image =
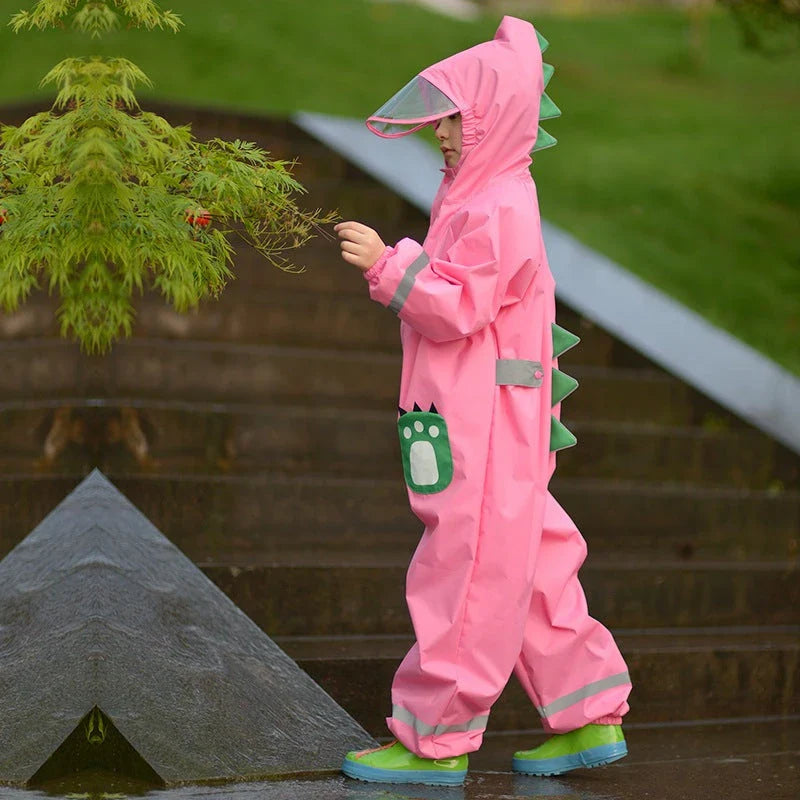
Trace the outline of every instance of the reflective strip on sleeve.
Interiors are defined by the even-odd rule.
[[[421,721],[403,707],[394,704],[391,717],[412,727],[419,735],[427,736],[430,735],[440,735],[445,733],[462,732],[467,732],[477,730],[484,730],[488,722],[488,715],[480,716],[473,719],[468,722],[456,725],[445,725],[441,724],[436,726],[430,725]]]
[[[389,308],[396,313],[399,313],[405,303],[412,288],[416,277],[421,270],[428,264],[430,259],[424,250],[409,267],[408,267],[389,304]]]
[[[541,362],[518,359],[496,359],[496,385],[517,385],[531,387],[540,387],[543,382],[543,371]],[[540,377],[535,376],[538,371]]]
[[[559,698],[545,706],[535,708],[544,719],[551,716],[582,700],[600,693],[608,689],[628,684],[630,683],[629,672],[625,671],[616,675],[590,683],[584,687]]]

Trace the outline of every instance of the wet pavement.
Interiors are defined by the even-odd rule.
[[[643,798],[709,798],[724,794],[726,800],[750,800],[761,797],[777,800],[796,800],[800,792],[797,776],[798,752],[788,754],[770,754],[731,759],[701,759],[681,762],[654,762],[624,766],[620,764],[565,778],[539,778],[501,773],[472,773],[463,787],[438,787],[367,784],[338,776],[325,779],[179,788],[152,792],[145,796],[150,800],[199,800],[204,797],[219,800],[513,800],[517,798],[547,798],[565,800],[639,800]],[[10,790],[2,794],[4,800],[29,800],[53,796],[40,792]],[[134,797],[123,793],[90,793],[74,792],[61,797],[92,799]]]
[[[793,719],[646,727],[631,726],[627,733],[630,755],[621,761],[599,769],[576,771],[568,776],[543,778],[514,775],[507,770],[511,751],[531,742],[531,734],[504,734],[488,737],[483,749],[471,757],[471,770],[464,787],[438,787],[361,783],[333,773],[304,779],[202,786],[194,785],[148,792],[113,780],[95,781],[63,788],[51,783],[48,792],[0,788],[1,800],[29,800],[58,797],[87,800],[138,797],[156,800],[514,800],[518,798],[542,798],[566,800],[669,800],[722,797],[726,800],[749,800],[762,797],[771,800],[796,800],[800,795],[800,718]]]

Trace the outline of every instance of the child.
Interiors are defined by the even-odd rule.
[[[371,297],[399,315],[403,350],[399,427],[403,465],[412,509],[426,527],[407,574],[407,600],[417,640],[398,669],[392,685],[392,713],[386,722],[398,741],[377,750],[347,753],[342,771],[362,780],[460,784],[466,775],[468,753],[479,749],[491,707],[514,670],[552,735],[541,747],[514,754],[513,770],[534,775],[559,774],[581,766],[600,766],[628,753],[621,728],[631,686],[626,666],[609,632],[589,615],[577,574],[587,552],[583,537],[546,487],[555,468],[555,451],[576,442],[558,420],[561,401],[578,383],[557,370],[556,357],[579,340],[555,324],[554,286],[542,239],[536,191],[529,169],[542,108],[559,113],[545,95],[540,41],[531,23],[505,16],[493,40],[457,54],[424,70],[368,120],[368,126],[381,137],[399,137],[433,123],[445,159],[444,177],[432,207],[430,228],[423,245],[407,238],[387,248],[373,229],[353,221],[336,225],[344,260],[363,270]]]

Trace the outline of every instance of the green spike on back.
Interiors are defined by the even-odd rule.
[[[539,126],[536,143],[532,152],[537,152],[544,149],[557,145],[557,140],[543,129]]]
[[[539,117],[540,121],[555,118],[561,116],[561,111],[547,94],[543,93],[541,97],[540,110],[540,115]]]
[[[576,438],[556,417],[551,415],[551,423],[550,446],[549,448],[551,452],[574,446],[577,442]]]
[[[544,88],[547,87],[555,71],[555,69],[551,64],[543,63]]]
[[[565,352],[573,347],[580,341],[580,337],[563,328],[555,323],[552,323],[553,358],[558,358]]]
[[[551,405],[555,405],[560,402],[575,390],[579,385],[577,380],[557,369],[552,369],[552,392]]]
[[[551,405],[555,406],[575,390],[579,385],[577,380],[557,369],[553,368],[551,372],[552,377],[551,396]],[[556,451],[574,446],[577,442],[577,438],[555,417],[551,415],[550,451]],[[573,347],[580,341],[579,337],[553,322],[551,326],[553,347],[553,358],[557,358],[565,352]]]
[[[541,52],[543,53],[548,49],[549,43],[542,35],[537,29],[536,32]]]

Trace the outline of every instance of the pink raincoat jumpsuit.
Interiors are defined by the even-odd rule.
[[[385,252],[365,275],[372,298],[395,311],[400,318],[403,356],[398,427],[411,508],[426,527],[407,573],[407,600],[417,640],[394,675],[390,729],[404,745],[422,757],[443,758],[478,750],[493,705],[514,670],[550,732],[567,732],[594,721],[615,722],[627,711],[630,681],[626,665],[609,631],[589,615],[577,573],[586,555],[586,545],[575,525],[547,489],[556,461],[550,449],[551,415],[559,417],[560,403],[552,407],[554,286],[543,244],[536,190],[529,169],[538,127],[540,99],[544,89],[541,49],[532,24],[506,16],[493,39],[424,69],[420,76],[452,102],[462,118],[462,154],[457,167],[447,169],[432,208],[430,229],[423,245],[406,237]]]

